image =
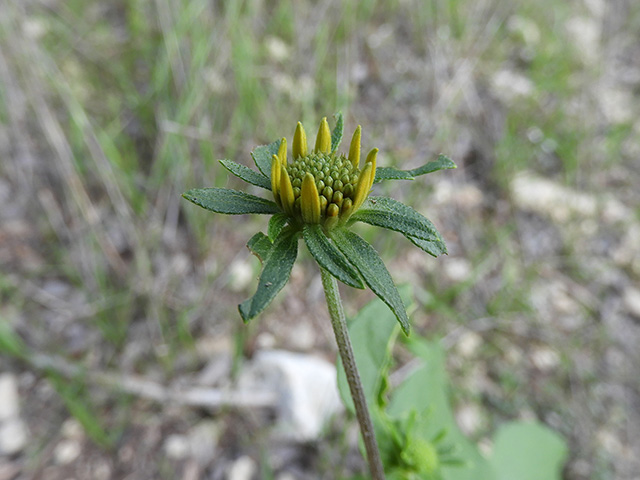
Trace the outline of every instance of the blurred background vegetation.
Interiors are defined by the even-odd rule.
[[[271,442],[268,417],[258,411],[188,408],[117,390],[122,375],[164,386],[196,381],[209,371],[209,385],[225,386],[257,348],[279,348],[334,357],[335,349],[316,268],[310,258],[295,267],[290,283],[271,308],[250,327],[243,326],[235,306],[252,292],[259,265],[243,246],[255,231],[266,228],[266,219],[211,215],[184,202],[179,194],[188,188],[211,186],[243,187],[216,160],[225,157],[249,165],[251,148],[283,136],[291,138],[298,119],[312,132],[321,117],[343,111],[348,137],[358,123],[363,126],[363,148],[380,147],[379,165],[413,168],[446,152],[460,167],[409,183],[375,187],[411,205],[434,221],[448,242],[450,256],[434,260],[393,235],[358,227],[381,253],[397,283],[411,283],[416,302],[412,317],[415,334],[440,339],[447,349],[458,423],[479,444],[504,419],[537,418],[569,439],[572,454],[564,476],[569,479],[632,479],[640,469],[640,218],[640,5],[634,0],[515,1],[487,0],[304,1],[282,0],[215,1],[211,0],[3,0],[0,4],[0,357],[3,378],[17,384],[27,443],[0,458],[0,478],[223,478],[239,457],[255,466],[256,478],[334,478],[364,469],[352,438],[334,425],[322,441],[302,445]],[[215,445],[199,458],[169,454],[165,438],[208,426],[217,434]],[[372,295],[345,288],[346,306],[352,315]]]

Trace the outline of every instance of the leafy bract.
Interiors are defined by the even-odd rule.
[[[331,232],[331,236],[338,247],[351,263],[361,274],[365,282],[377,296],[386,303],[395,315],[403,330],[407,336],[411,330],[404,304],[386,267],[373,247],[358,235],[348,230],[341,228],[337,228]]]
[[[283,213],[279,213],[271,217],[269,221],[268,228],[268,238],[273,242],[283,228],[284,228],[288,221],[288,217]]]
[[[273,214],[278,213],[282,210],[273,202],[241,191],[219,188],[205,188],[203,189],[192,189],[182,194],[184,198],[201,207],[217,213],[230,214]]]
[[[342,140],[343,136],[344,122],[342,113],[339,112],[333,116],[336,118],[336,124],[331,135],[331,153],[335,152],[339,146]]]
[[[318,224],[306,224],[303,229],[303,238],[310,252],[319,265],[340,281],[350,286],[362,289],[364,285],[358,273],[344,255],[324,233],[322,227]]]
[[[252,253],[262,262],[267,258],[273,247],[272,241],[265,235],[261,232],[258,232],[248,241],[247,246]]]
[[[271,184],[270,179],[244,165],[239,164],[231,160],[225,159],[220,160],[220,162],[227,170],[244,181],[259,187],[271,190]]]
[[[440,154],[436,161],[430,162],[420,167],[409,170],[400,170],[393,167],[381,167],[377,168],[374,183],[378,183],[385,180],[411,180],[418,176],[430,173],[444,169],[452,169],[457,167],[453,161],[443,154]]]
[[[448,253],[444,241],[432,223],[418,212],[412,208],[391,198],[385,197],[369,197],[360,209],[352,215],[351,220],[363,222],[400,232],[429,254],[436,256]]]
[[[281,138],[269,144],[256,147],[251,153],[251,155],[257,167],[264,176],[270,179],[271,173],[271,168],[272,156],[277,154],[281,142]]]
[[[239,311],[244,321],[248,322],[264,310],[287,282],[296,259],[298,247],[298,233],[289,229],[284,229],[279,233],[268,253],[264,247],[264,238],[257,239],[253,246],[259,250],[261,254],[265,254],[263,261],[263,269],[259,279],[257,290],[254,296],[239,305]]]

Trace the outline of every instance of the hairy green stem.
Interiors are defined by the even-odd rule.
[[[384,480],[384,472],[372,422],[367,405],[360,377],[358,371],[349,335],[341,299],[338,288],[337,280],[325,270],[321,268],[321,276],[329,312],[340,356],[343,364],[356,412],[356,416],[359,423],[364,442],[371,474],[373,480]]]

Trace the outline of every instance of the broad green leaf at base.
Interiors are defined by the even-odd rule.
[[[267,178],[270,179],[271,175],[271,164],[273,155],[277,155],[281,140],[281,138],[269,144],[256,147],[251,153],[253,159],[260,172]]]

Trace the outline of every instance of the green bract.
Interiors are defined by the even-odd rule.
[[[455,164],[443,154],[437,160],[410,171],[386,167],[376,168],[377,148],[370,151],[364,164],[360,165],[361,127],[356,128],[347,156],[337,151],[343,136],[343,116],[337,113],[335,129],[330,133],[326,119],[322,120],[314,148],[309,150],[304,129],[299,122],[293,140],[291,159],[287,162],[287,141],[283,138],[265,146],[258,146],[251,154],[258,171],[229,160],[220,161],[225,168],[244,181],[272,192],[273,201],[235,190],[216,188],[192,189],[183,194],[184,198],[208,210],[226,214],[273,214],[268,227],[268,236],[257,232],[247,245],[263,264],[256,294],[238,306],[241,316],[246,323],[263,311],[287,282],[296,259],[299,240],[302,236],[309,251],[321,268],[348,286],[362,289],[366,285],[388,305],[398,320],[404,332],[408,334],[410,327],[404,304],[384,264],[373,247],[347,228],[359,221],[400,232],[415,245],[434,256],[447,253],[444,240],[430,221],[412,208],[388,197],[369,197],[370,186],[385,180],[411,180],[417,176],[445,169],[456,168]]]

